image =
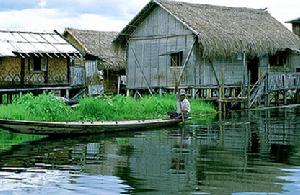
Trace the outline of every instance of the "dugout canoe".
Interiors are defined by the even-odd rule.
[[[108,132],[124,131],[135,130],[140,130],[152,128],[165,127],[177,125],[182,122],[182,120],[176,119],[154,119],[152,120],[140,120],[118,121],[109,121],[87,122],[40,122],[36,121],[14,120],[0,120],[0,128],[16,133],[28,134],[43,135],[69,135],[92,134]]]

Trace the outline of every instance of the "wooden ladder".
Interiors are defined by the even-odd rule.
[[[267,77],[267,74],[266,74],[256,82],[253,86],[250,91],[250,108],[257,102],[258,98],[263,96],[263,94],[264,96],[266,91],[265,89]]]

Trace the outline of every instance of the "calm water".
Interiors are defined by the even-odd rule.
[[[192,124],[181,127],[165,129],[154,129],[150,131],[77,137],[76,138],[44,139],[14,146],[0,151],[0,194],[53,194],[57,195],[80,194],[102,194],[107,195],[128,194],[235,194],[249,195],[256,194],[300,194],[300,108],[295,108],[259,111],[248,113],[233,113],[225,121],[206,124]],[[6,133],[5,139],[10,140],[14,135]]]

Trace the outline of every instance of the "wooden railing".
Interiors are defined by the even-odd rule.
[[[274,73],[269,73],[267,74],[263,77],[255,84],[251,90],[250,95],[250,107],[252,107],[258,99],[259,98],[269,93],[274,91],[285,90],[289,90],[300,89],[300,73],[283,73],[278,72]]]
[[[68,78],[66,74],[58,74],[51,76],[47,76],[43,73],[34,73],[27,75],[26,74],[23,80],[22,80],[20,75],[18,74],[12,75],[0,76],[0,88],[12,88],[24,86],[45,86],[64,85],[77,86],[81,86],[85,85],[85,73],[83,68],[71,68],[70,71],[70,79],[68,82]]]
[[[300,87],[300,73],[269,73],[267,77],[268,77],[268,82],[267,91],[285,90],[294,89],[299,89]]]
[[[25,76],[23,80],[22,80],[20,75],[18,74],[16,74],[12,76],[8,75],[4,76],[0,76],[0,87],[7,87],[26,86],[28,85],[33,86],[40,86],[55,85],[64,84],[62,85],[68,84],[68,80],[66,75],[61,75],[47,76],[46,77],[44,73],[31,73],[33,74],[25,75]]]
[[[252,107],[252,106],[260,96],[262,96],[265,92],[266,81],[267,75],[265,75],[260,79],[259,79],[251,89],[250,92],[250,107]]]

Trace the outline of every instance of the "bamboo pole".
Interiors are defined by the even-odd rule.
[[[251,77],[251,73],[249,70],[248,77],[247,94],[247,109],[250,109],[251,105],[251,93],[250,92],[251,88],[250,83]]]
[[[196,38],[193,43],[194,44],[192,44],[187,56],[183,65],[183,67],[181,71],[180,72],[179,79],[178,77],[177,83],[179,87],[183,74],[185,69],[188,63],[193,51],[194,47],[196,44]]]
[[[242,93],[245,98],[246,95],[246,87],[247,81],[246,83],[247,75],[247,69],[246,54],[244,50],[243,53],[243,65],[244,69],[243,80],[243,93]]]

